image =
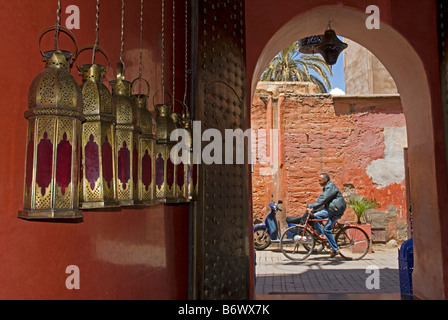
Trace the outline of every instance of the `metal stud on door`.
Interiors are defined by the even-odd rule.
[[[248,205],[249,171],[248,163],[240,164],[233,162],[233,164],[201,164],[198,168],[198,200],[195,206],[195,237],[193,258],[194,262],[194,280],[193,297],[197,299],[248,299],[250,289],[249,272],[249,215]],[[224,138],[226,129],[240,129],[244,131],[247,127],[247,107],[245,102],[246,88],[245,49],[244,0],[228,0],[226,1],[195,1],[195,14],[196,46],[195,68],[196,82],[194,86],[195,96],[194,119],[201,121],[202,131],[211,128],[218,129]],[[233,147],[233,158],[235,158],[235,147]]]

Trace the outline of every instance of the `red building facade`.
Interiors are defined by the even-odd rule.
[[[389,217],[384,221],[374,219],[372,228],[385,229],[379,232],[383,237],[374,238],[375,241],[402,240],[408,239],[404,150],[407,145],[405,120],[398,95],[382,96],[340,96],[305,94],[293,90],[293,83],[279,84],[260,83],[252,105],[251,120],[254,131],[274,126],[268,123],[268,119],[277,118],[279,134],[278,141],[278,159],[264,159],[258,158],[253,167],[252,178],[254,219],[264,220],[272,194],[283,201],[282,211],[277,214],[284,223],[286,216],[301,216],[307,204],[314,202],[321,189],[316,176],[322,172],[328,173],[347,199],[356,195],[376,199],[380,205],[372,215],[376,217]],[[274,94],[265,92],[265,87],[272,88],[280,85],[286,93]],[[356,222],[356,215],[349,208],[343,218],[344,221]],[[269,157],[273,150],[272,139],[267,147]],[[269,160],[262,164],[260,160]]]

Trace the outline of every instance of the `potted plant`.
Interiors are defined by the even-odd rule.
[[[364,197],[354,197],[350,199],[349,198],[348,205],[355,213],[357,217],[357,224],[361,224],[361,218],[363,217],[365,221],[365,212],[366,210],[375,208],[379,207],[379,204],[374,197],[369,200]]]
[[[372,197],[369,201],[366,197],[358,196],[356,197],[351,197],[347,203],[349,208],[351,208],[355,213],[357,217],[357,226],[364,230],[367,234],[370,240],[370,253],[372,250],[372,234],[371,225],[367,220],[365,215],[367,210],[376,208],[380,206],[376,199]],[[362,224],[361,219],[362,217],[366,223]]]

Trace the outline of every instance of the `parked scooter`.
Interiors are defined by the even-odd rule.
[[[253,229],[254,231],[254,246],[256,250],[263,250],[267,248],[272,242],[280,242],[279,235],[281,235],[280,226],[276,218],[277,211],[283,211],[277,206],[283,203],[282,200],[279,200],[277,205],[274,201],[269,203],[270,211],[266,217],[265,222],[254,225]]]
[[[275,243],[280,241],[281,232],[280,225],[276,217],[277,211],[282,211],[278,206],[282,204],[282,200],[279,200],[278,203],[272,202],[268,204],[271,210],[265,218],[265,222],[254,225],[253,229],[254,231],[254,246],[256,250],[263,250],[267,248],[271,243]],[[306,219],[307,213],[302,216],[290,216],[286,217],[286,221],[288,228],[298,224],[303,224]],[[320,252],[325,248],[321,245],[316,245],[315,251]],[[293,234],[286,236],[291,239],[294,235]]]

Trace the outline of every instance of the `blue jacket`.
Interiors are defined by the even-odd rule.
[[[321,194],[314,203],[307,205],[313,209],[320,209],[324,206],[331,216],[342,216],[346,209],[346,204],[345,200],[343,196],[335,184],[330,181],[329,180],[323,188],[323,192]]]

